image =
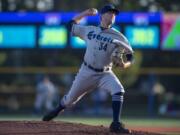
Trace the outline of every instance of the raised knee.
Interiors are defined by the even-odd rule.
[[[124,92],[119,92],[112,95],[112,101],[123,101],[123,98]]]

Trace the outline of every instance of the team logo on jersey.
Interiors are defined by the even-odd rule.
[[[96,34],[94,31],[90,31],[87,35],[87,36],[89,40],[96,39],[100,41],[111,43],[112,43],[113,39],[109,37],[101,36],[100,34]]]

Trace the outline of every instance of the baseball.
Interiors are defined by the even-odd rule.
[[[91,11],[93,15],[96,15],[98,12],[98,10],[94,8],[92,8]]]

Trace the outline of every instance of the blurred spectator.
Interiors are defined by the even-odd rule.
[[[37,85],[36,90],[36,94],[35,105],[34,103],[35,107],[35,112],[36,114],[40,114],[43,110],[44,108],[46,111],[50,111],[53,107],[53,104],[55,101],[56,98],[57,100],[56,95],[57,91],[54,85],[46,75]]]
[[[175,94],[171,92],[167,92],[166,94],[165,92],[164,99],[164,100],[162,104],[160,105],[159,110],[159,114],[165,116],[180,117],[180,97],[179,95],[175,95]]]
[[[73,75],[69,73],[65,73],[62,77],[62,81],[64,85],[66,88],[67,89],[69,89],[73,81],[74,77]]]
[[[156,96],[154,89],[153,90],[156,80],[156,76],[154,74],[150,74],[148,78],[149,87],[148,98],[148,114],[150,117],[154,116],[155,106],[156,102],[155,104],[155,94]]]
[[[161,98],[162,95],[165,91],[165,89],[163,85],[157,80],[157,76],[153,74],[149,74],[148,78],[146,79],[148,80],[143,81],[143,82],[140,87],[141,91],[145,93],[147,96],[147,106],[148,116],[152,117],[154,116],[156,112],[156,108],[158,105],[158,98]]]

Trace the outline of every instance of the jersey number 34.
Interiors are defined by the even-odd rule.
[[[99,50],[102,50],[106,51],[107,49],[107,43],[100,42]]]

